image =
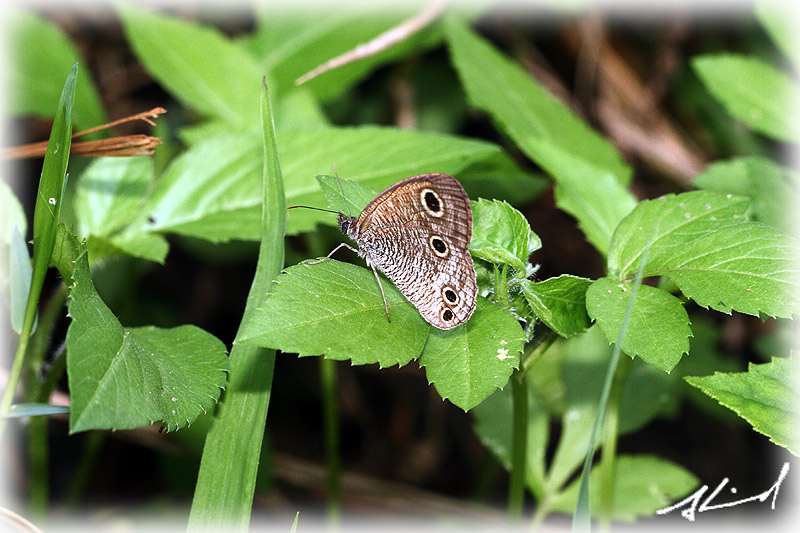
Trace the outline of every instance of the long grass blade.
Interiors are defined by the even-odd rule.
[[[207,436],[188,524],[188,531],[248,531],[256,479],[272,385],[275,351],[242,345],[235,342],[230,355],[230,376],[224,397],[220,404],[213,424]],[[262,89],[261,102],[264,149],[264,163],[262,217],[262,236],[257,269],[247,302],[240,328],[248,321],[252,309],[258,305],[283,267],[286,206],[271,106],[268,90],[265,83]]]

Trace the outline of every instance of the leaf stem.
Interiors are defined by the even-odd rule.
[[[524,497],[524,486],[526,467],[528,421],[528,399],[526,381],[518,370],[511,377],[512,399],[513,403],[512,440],[512,457],[509,486],[508,511],[509,523],[514,524],[520,524],[522,516]]]

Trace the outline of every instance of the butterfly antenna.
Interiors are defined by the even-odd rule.
[[[333,210],[326,209],[315,207],[300,205],[296,205],[294,206],[290,206],[286,208],[288,210],[298,208],[304,208],[309,209],[338,214],[338,212]]]

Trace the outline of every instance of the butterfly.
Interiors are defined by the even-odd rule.
[[[365,259],[374,272],[382,295],[387,317],[390,321],[385,295],[377,271],[381,271],[417,309],[425,320],[439,329],[448,330],[466,322],[474,312],[477,295],[476,276],[472,260],[467,248],[472,236],[472,213],[467,195],[458,181],[449,174],[433,173],[409,177],[389,187],[374,198],[356,218],[338,213],[338,227],[358,245],[358,250],[343,242],[323,259],[308,264],[313,264],[329,258],[341,247],[347,247]]]

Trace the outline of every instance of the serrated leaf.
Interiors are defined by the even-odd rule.
[[[5,48],[8,52],[10,72],[8,90],[11,114],[22,115],[32,114],[41,117],[53,117],[61,94],[61,85],[53,83],[54,73],[68,72],[71,67],[82,59],[74,45],[60,27],[31,13],[20,10],[12,13],[7,25],[10,37]],[[98,93],[89,75],[85,74],[76,80],[73,116],[74,122],[84,129],[105,123],[107,119]]]
[[[588,279],[564,274],[558,277],[536,282],[529,280],[521,280],[520,285],[527,302],[538,318],[552,330],[563,337],[567,337],[580,334],[590,326],[590,320],[586,310],[586,292],[592,281]]]
[[[215,29],[185,20],[156,13],[148,13],[122,4],[119,11],[127,37],[142,64],[167,90],[185,105],[208,116],[220,118],[236,129],[256,129],[259,119],[258,106],[259,98],[258,87],[264,73],[255,60],[241,47],[236,45]]]
[[[712,163],[692,180],[697,188],[723,193],[749,197],[752,201],[752,213],[754,218],[768,225],[781,229],[790,234],[794,227],[794,211],[792,207],[797,204],[797,196],[798,174],[791,169],[781,166],[766,158],[752,156]]]
[[[772,442],[786,448],[795,455],[800,455],[800,433],[797,428],[796,421],[800,412],[800,396],[797,392],[797,384],[800,377],[800,358],[794,350],[788,358],[774,357],[770,363],[760,364],[749,363],[748,372],[723,373],[717,372],[710,376],[698,377],[688,376],[683,378],[690,384],[700,389],[723,405],[731,409],[750,423],[753,429],[769,437]]]
[[[697,477],[683,467],[661,458],[643,455],[636,456],[628,455],[620,455],[617,459],[613,488],[611,518],[616,520],[633,521],[638,517],[652,517],[657,509],[664,508],[665,502],[669,502],[686,495],[700,483]],[[580,480],[575,480],[568,488],[557,496],[553,503],[553,509],[567,513],[573,513],[576,502]],[[591,493],[591,509],[598,509],[600,491],[594,489]],[[593,467],[590,477],[590,486],[598,486],[599,481],[597,469]]]
[[[251,320],[242,327],[236,342],[274,348],[303,355],[320,355],[339,360],[349,359],[354,364],[378,363],[382,367],[406,364],[421,354],[431,328],[418,312],[386,278],[381,278],[392,323],[387,322],[383,301],[373,273],[368,269],[333,260],[326,260],[316,264],[303,263],[288,268],[278,278],[271,291],[254,311]]]
[[[445,331],[432,328],[419,362],[426,370],[427,379],[434,384],[440,396],[466,411],[476,406],[498,388],[504,387],[514,369],[519,366],[520,356],[525,339],[523,331],[518,321],[511,315],[485,299],[478,298],[476,309],[469,321],[451,330]]]
[[[170,329],[161,329],[153,327],[124,328],[97,294],[90,278],[87,255],[82,254],[76,262],[70,294],[69,313],[72,320],[67,332],[67,367],[71,400],[70,433],[92,429],[126,429],[162,421],[169,431],[191,423],[200,413],[209,411],[217,400],[226,379],[227,360],[225,347],[218,339],[194,326],[182,326]]]
[[[330,164],[334,164],[340,177],[380,190],[406,177],[428,171],[454,173],[476,160],[498,151],[497,145],[450,136],[386,128],[361,127],[357,128],[332,128],[315,131],[284,131],[280,133],[279,151],[288,205],[324,206],[323,194],[314,176],[330,171]],[[255,191],[259,177],[260,146],[256,137],[242,134],[227,134],[214,137],[193,146],[173,162],[159,181],[143,211],[142,231],[178,233],[216,242],[234,239],[253,240],[260,238],[260,205]],[[335,224],[335,216],[310,210],[291,210],[287,223],[288,234],[312,230],[317,223]]]
[[[608,273],[619,279],[633,277],[646,244],[651,241],[644,277],[666,275],[675,282],[683,294],[702,306],[725,312],[733,310],[752,315],[766,314],[771,316],[788,317],[797,312],[800,306],[795,296],[800,286],[800,278],[796,263],[798,255],[798,241],[774,229],[745,219],[750,202],[744,198],[704,191],[696,191],[642,202],[620,225],[615,232],[608,255]]]
[[[792,105],[792,95],[797,94],[800,87],[787,74],[758,58],[732,54],[709,54],[693,58],[692,66],[707,88],[725,107],[731,115],[741,120],[757,131],[779,140],[796,142],[799,137],[794,129],[793,114],[787,111]]]
[[[689,317],[680,300],[663,290],[642,284],[638,289],[636,299],[621,349],[631,357],[638,356],[647,362],[669,373],[679,361],[683,354],[688,352],[691,333],[689,326]],[[609,342],[616,342],[621,328],[631,294],[632,282],[627,281],[621,282],[612,278],[608,277],[596,280],[586,291],[586,307],[590,317],[597,322]]]
[[[525,151],[528,138],[546,142],[568,153],[576,159],[589,163],[601,170],[615,176],[620,183],[626,183],[630,180],[631,170],[623,161],[611,143],[590,128],[562,103],[548,92],[517,64],[511,61],[454,17],[450,17],[445,22],[446,35],[452,59],[471,104],[489,113],[502,129]]]
[[[476,202],[471,202],[474,223],[472,239],[469,248],[471,256],[499,265],[508,265],[513,268],[517,276],[525,277],[527,273],[528,257],[541,247],[541,240],[530,228],[529,224],[524,215],[504,201],[491,201],[480,199]]]
[[[85,253],[87,249],[85,241],[81,240],[71,232],[65,224],[61,223],[57,228],[55,242],[53,252],[51,258],[51,265],[58,269],[59,273],[68,285],[72,282],[75,266],[75,262],[81,254]]]

